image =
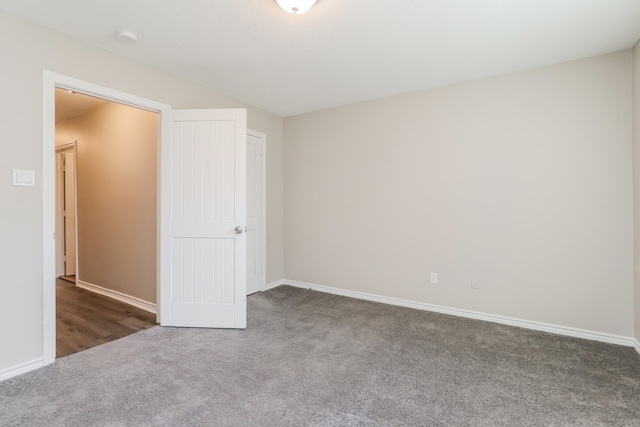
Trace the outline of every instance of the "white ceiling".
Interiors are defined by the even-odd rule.
[[[1,0],[0,9],[140,62],[179,76],[283,116],[287,116],[402,93],[409,92],[631,48],[640,38],[640,0],[321,0],[305,15],[291,15],[281,10],[273,0]],[[140,38],[138,45],[127,45],[117,41],[114,33],[121,28],[132,29]]]

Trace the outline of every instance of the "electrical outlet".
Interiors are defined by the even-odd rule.
[[[471,279],[471,288],[474,289],[480,289],[479,278],[478,276],[472,276]]]
[[[438,277],[437,273],[430,273],[430,282],[433,284],[437,284],[438,282]]]

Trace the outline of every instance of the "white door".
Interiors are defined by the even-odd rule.
[[[172,114],[172,141],[169,156],[171,160],[170,175],[171,236],[170,251],[171,272],[169,281],[161,281],[162,300],[168,297],[169,305],[164,304],[160,322],[164,326],[246,328],[246,109],[229,110],[174,110]]]
[[[247,295],[257,292],[262,291],[265,283],[264,262],[264,159],[264,153],[266,136],[262,133],[249,130],[247,137]]]
[[[63,171],[64,187],[64,228],[65,240],[64,242],[65,276],[71,276],[76,274],[76,208],[75,204],[76,200],[75,156],[73,150],[67,150],[63,152],[64,156],[64,167]]]

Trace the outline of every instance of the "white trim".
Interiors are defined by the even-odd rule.
[[[42,152],[43,212],[43,365],[54,363],[56,352],[56,302],[55,279],[55,92],[56,76],[45,70],[43,74],[43,148]]]
[[[290,283],[288,282],[283,279],[281,280],[275,281],[265,285],[263,289],[265,291],[275,288],[282,285],[286,285]],[[291,286],[297,286],[292,284]]]
[[[158,212],[157,229],[157,282],[156,297],[157,311],[156,320],[158,324],[162,324],[162,319],[164,314],[170,315],[170,293],[165,295],[163,291],[165,283],[171,283],[171,203],[171,175],[165,171],[171,171],[172,112],[170,106],[166,106],[160,113],[159,128],[159,147],[157,155],[158,168],[157,172],[158,190],[157,208]]]
[[[27,362],[8,368],[4,369],[0,371],[0,381],[2,381],[24,373],[37,369],[44,366],[43,358],[40,358]]]
[[[167,198],[170,182],[163,181],[161,171],[170,166],[169,156],[171,140],[171,106],[119,91],[44,70],[43,75],[43,116],[42,120],[43,130],[42,156],[43,214],[43,274],[42,278],[43,288],[43,365],[55,362],[56,346],[56,303],[55,280],[55,241],[54,237],[55,225],[55,88],[58,87],[146,110],[160,113],[159,127],[158,172],[158,235],[157,262],[158,266],[157,285],[157,299],[159,306],[157,317],[159,322],[162,312],[162,283],[170,278],[170,266],[162,262],[168,259],[163,243],[170,226],[169,221],[170,207]]]
[[[365,300],[445,314],[519,327],[523,328],[579,338],[632,347],[639,351],[640,346],[633,338],[617,335],[562,326],[527,320],[442,306],[395,298],[319,285],[284,279],[282,284]]]
[[[113,299],[138,308],[151,313],[156,314],[157,310],[156,304],[113,290],[89,283],[81,280],[77,280],[76,285],[78,287]]]
[[[55,150],[57,152],[65,151],[69,149],[74,149],[76,148],[77,140],[73,140],[70,142],[56,147]]]

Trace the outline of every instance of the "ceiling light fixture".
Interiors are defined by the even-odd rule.
[[[308,11],[318,0],[275,0],[281,8],[287,12],[293,14],[302,14]]]
[[[132,31],[124,29],[122,29],[117,31],[116,36],[118,40],[124,43],[130,44],[134,44],[138,42],[138,38],[137,34]]]

